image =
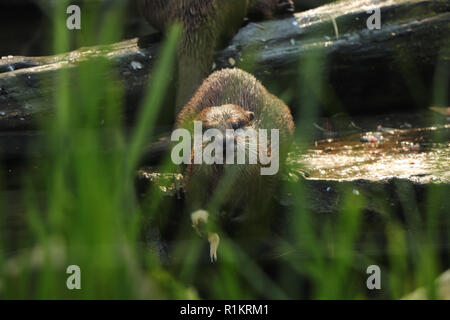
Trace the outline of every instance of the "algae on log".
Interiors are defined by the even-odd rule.
[[[450,21],[450,2],[443,0],[370,0],[349,0],[330,4],[283,19],[249,24],[241,29],[227,48],[217,54],[216,68],[228,67],[236,65],[253,73],[276,94],[282,96],[287,91],[298,92],[299,61],[320,49],[327,60],[324,70],[328,70],[326,93],[319,100],[323,107],[332,112],[341,111],[356,113],[398,109],[409,110],[414,105],[421,107],[427,106],[430,101],[430,89],[437,70],[448,70]],[[3,57],[0,61],[0,130],[32,128],[37,116],[51,114],[56,77],[61,68],[77,68],[84,60],[103,58],[112,62],[115,67],[112,72],[101,76],[117,78],[118,84],[124,88],[127,98],[127,110],[131,112],[137,109],[147,82],[152,76],[151,69],[157,53],[161,37],[154,35],[145,39],[134,39],[108,46],[85,48],[69,53],[50,57]],[[368,30],[366,24],[369,15],[367,11],[381,8],[381,30]],[[439,72],[440,76],[435,78],[448,88],[448,72]],[[291,95],[293,99],[287,99],[294,111],[299,97]],[[250,63],[247,53],[255,53]],[[424,84],[418,88],[414,87],[418,82]]]

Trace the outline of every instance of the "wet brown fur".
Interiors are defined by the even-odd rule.
[[[204,126],[214,127],[222,130],[233,127],[233,123],[240,123],[240,127],[250,127],[254,129],[279,129],[280,147],[280,168],[282,166],[294,132],[294,122],[289,108],[280,99],[269,93],[261,83],[252,75],[239,69],[226,69],[216,72],[209,76],[178,115],[175,128],[183,128],[193,131],[193,121],[202,121]],[[278,181],[277,176],[261,176],[259,164],[231,165],[221,165],[191,164],[186,167],[185,174],[187,195],[192,210],[204,207],[214,194],[219,183],[227,170],[234,170],[237,174],[236,179],[229,190],[225,192],[224,197],[227,207],[233,209],[249,206],[253,207],[264,204],[266,200],[270,199]],[[220,117],[225,114],[226,121],[220,121]]]

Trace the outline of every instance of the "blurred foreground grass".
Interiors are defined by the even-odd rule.
[[[223,239],[219,252],[219,264],[205,267],[200,258],[207,253],[199,240],[180,248],[186,258],[181,266],[168,268],[162,266],[154,252],[142,245],[141,234],[145,218],[152,217],[162,207],[161,198],[155,194],[148,196],[150,205],[144,212],[138,201],[134,187],[135,171],[143,146],[152,139],[157,117],[176,62],[176,47],[181,31],[175,26],[166,39],[134,129],[130,134],[126,134],[120,115],[124,107],[123,93],[113,77],[103,77],[111,67],[105,59],[88,60],[77,70],[62,70],[56,82],[42,84],[56,87],[54,101],[54,116],[40,124],[50,137],[46,142],[49,152],[46,162],[38,164],[41,169],[38,173],[23,175],[23,200],[26,204],[27,237],[18,239],[17,248],[12,255],[6,234],[5,213],[0,216],[0,297],[6,299],[26,298],[37,299],[109,299],[282,298],[333,299],[400,298],[419,286],[426,286],[431,297],[435,297],[434,280],[442,270],[442,261],[435,244],[441,241],[448,244],[450,229],[442,240],[437,232],[440,219],[448,219],[440,203],[449,194],[447,189],[430,186],[423,199],[415,199],[409,187],[401,184],[396,187],[407,223],[415,232],[411,233],[404,222],[392,215],[384,217],[387,254],[376,254],[377,238],[365,236],[362,226],[365,199],[349,190],[339,190],[345,197],[338,217],[319,216],[308,209],[302,183],[284,186],[286,192],[295,194],[295,201],[288,209],[292,218],[285,236],[279,240],[281,254],[276,266],[268,271],[230,239]],[[311,138],[303,125],[317,120],[321,96],[327,93],[325,60],[318,51],[314,56],[306,57],[299,67],[299,75],[316,74],[315,79],[302,79],[299,97],[302,108],[297,112],[297,137],[303,139]],[[118,5],[100,19],[95,9],[84,13],[84,28],[78,39],[80,46],[85,42],[111,43],[120,38],[121,9]],[[54,9],[54,52],[67,52],[70,34],[65,25],[67,1],[58,1]],[[382,264],[382,291],[370,292],[366,286],[366,267],[372,264]],[[66,286],[66,268],[73,264],[81,267],[81,290],[68,290]],[[445,95],[436,86],[436,100]],[[427,211],[422,216],[418,204]],[[167,160],[161,167],[171,166]]]

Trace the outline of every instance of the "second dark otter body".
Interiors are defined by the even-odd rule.
[[[183,27],[184,31],[179,51],[178,64],[178,77],[177,112],[186,103],[201,83],[210,72],[216,48],[234,35],[242,24],[245,17],[250,13],[262,16],[269,17],[292,6],[291,0],[139,0],[142,11],[148,22],[159,30],[164,32],[173,24],[178,22]]]

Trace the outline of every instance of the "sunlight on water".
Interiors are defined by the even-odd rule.
[[[425,183],[429,182],[442,183],[450,181],[450,124],[445,126],[405,130],[393,129],[382,132],[372,132],[340,138],[317,141],[314,147],[309,149],[305,154],[299,156],[299,145],[290,155],[288,161],[294,168],[298,166],[307,171],[310,179],[339,180],[366,180],[377,181],[395,177],[411,180],[420,183]]]

